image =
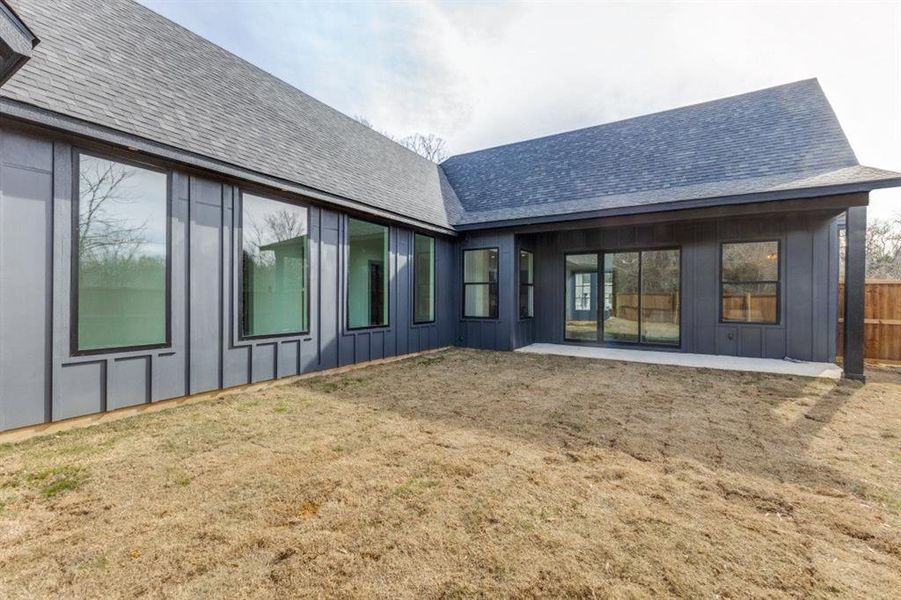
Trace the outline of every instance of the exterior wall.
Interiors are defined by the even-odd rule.
[[[648,249],[677,246],[681,248],[681,351],[687,352],[834,362],[836,346],[838,283],[837,213],[833,211],[655,224],[603,229],[589,229],[519,235],[517,243],[535,250],[535,313],[533,341],[564,344],[563,320],[564,308],[564,252],[627,249]],[[780,323],[775,325],[721,323],[719,317],[720,243],[730,241],[774,240],[781,241]],[[527,344],[528,334],[519,338]]]
[[[0,430],[66,418],[454,344],[494,350],[510,350],[535,342],[563,343],[563,255],[568,252],[680,246],[682,253],[681,351],[831,361],[836,357],[838,262],[836,210],[521,234],[512,229],[471,232],[457,240],[436,236],[436,322],[414,326],[412,315],[412,272],[413,230],[392,224],[389,235],[389,327],[348,331],[346,325],[345,303],[347,214],[292,196],[310,207],[310,334],[246,340],[238,337],[239,226],[239,187],[228,181],[177,169],[171,171],[171,344],[168,348],[74,356],[70,354],[73,147],[69,140],[18,128],[0,129]],[[777,238],[781,243],[781,313],[778,325],[719,323],[719,243]],[[462,318],[462,250],[488,247],[499,248],[498,319]],[[535,318],[519,319],[519,249],[534,252]]]
[[[456,302],[453,290],[457,257],[453,239],[436,236],[436,320],[433,324],[412,325],[412,229],[391,225],[389,243],[389,327],[347,331],[344,302],[346,214],[311,204],[310,214],[311,322],[309,335],[242,340],[238,336],[238,187],[224,181],[174,169],[171,179],[171,346],[159,349],[74,356],[70,354],[70,292],[72,200],[72,145],[67,141],[8,128],[0,130],[0,430],[65,418],[438,347],[454,344],[458,312],[443,305]]]
[[[484,234],[476,233],[465,236],[459,243],[460,252],[459,265],[456,272],[455,296],[457,305],[455,315],[458,320],[457,343],[461,346],[491,350],[512,350],[516,347],[514,333],[518,317],[518,308],[515,281],[518,266],[516,260],[518,256],[513,232],[489,232]],[[498,248],[498,315],[497,319],[463,317],[462,251],[480,248]]]

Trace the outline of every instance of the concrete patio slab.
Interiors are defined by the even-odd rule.
[[[838,379],[842,378],[842,369],[833,363],[805,362],[777,359],[768,359],[643,350],[542,343],[536,343],[517,349],[518,352],[561,355],[566,356],[668,365],[737,371],[756,372]]]

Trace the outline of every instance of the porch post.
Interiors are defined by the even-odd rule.
[[[844,377],[864,381],[864,315],[865,293],[865,243],[867,210],[866,206],[846,208],[846,241],[844,317]]]

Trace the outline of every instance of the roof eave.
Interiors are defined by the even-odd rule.
[[[803,199],[866,192],[882,188],[901,187],[901,176],[882,179],[786,190],[776,190],[727,196],[723,196],[665,202],[648,205],[638,205],[558,214],[554,214],[508,219],[501,219],[455,224],[454,228],[459,232],[562,222],[676,211],[681,210],[709,208],[773,201]]]
[[[423,221],[376,207],[361,201],[336,195],[328,192],[217,160],[158,142],[88,122],[7,98],[0,97],[0,116],[24,123],[58,131],[62,133],[105,143],[202,170],[296,194],[340,208],[403,224],[415,228],[455,237],[458,233],[451,227]]]

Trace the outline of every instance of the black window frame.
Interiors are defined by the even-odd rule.
[[[782,239],[768,238],[767,239],[735,240],[720,241],[720,250],[718,259],[719,267],[719,294],[718,301],[719,323],[729,325],[782,326],[782,279],[783,275],[782,258]],[[777,262],[777,280],[740,281],[738,280],[725,282],[723,278],[723,254],[725,246],[731,244],[754,244],[756,243],[776,243]],[[754,321],[725,319],[723,312],[723,297],[725,284],[776,284],[776,321]]]
[[[684,279],[684,271],[682,267],[683,249],[682,245],[664,245],[662,246],[634,246],[601,250],[565,251],[563,255],[563,310],[562,315],[563,339],[565,343],[589,346],[631,348],[639,349],[648,348],[666,351],[681,351],[683,340],[682,329],[683,323],[681,311],[683,307]],[[641,341],[642,288],[641,284],[643,263],[641,256],[642,252],[665,251],[674,251],[679,252],[679,337],[676,343],[648,342]],[[604,321],[603,317],[604,293],[604,263],[605,255],[619,253],[639,253],[638,290],[638,341],[604,341]],[[596,310],[597,332],[595,340],[583,340],[566,337],[566,292],[568,284],[566,270],[566,258],[573,255],[597,255],[597,289]]]
[[[499,320],[500,306],[499,289],[499,285],[501,274],[499,246],[489,246],[487,247],[469,248],[463,249],[461,264],[461,273],[462,291],[461,308],[462,318],[466,320],[478,320],[480,321]],[[496,282],[487,281],[481,282],[466,282],[466,274],[465,269],[466,253],[470,252],[485,251],[493,251],[496,253],[497,269]],[[493,306],[490,301],[492,293],[495,300],[493,313],[487,316],[466,316],[466,288],[471,285],[488,285],[489,293],[489,307]]]
[[[519,290],[518,300],[519,308],[518,312],[520,320],[527,320],[534,319],[534,299],[535,263],[534,252],[524,248],[520,248],[518,255],[518,263],[517,276],[519,280],[518,290]],[[522,277],[522,264],[523,254],[528,254],[531,258],[530,262],[531,282],[523,282]],[[524,288],[531,290],[532,305],[531,310],[531,314],[523,314],[523,308],[522,296]],[[528,303],[526,303],[525,310],[529,311]],[[527,293],[526,298],[530,297]]]
[[[344,255],[343,280],[344,310],[345,316],[344,320],[345,330],[349,332],[356,332],[372,330],[388,329],[391,325],[391,275],[390,271],[391,255],[391,240],[392,226],[378,221],[345,214],[344,223],[344,233],[343,237]],[[349,289],[347,272],[350,254],[350,220],[354,220],[386,228],[387,233],[388,245],[385,257],[385,265],[387,280],[385,288],[385,300],[387,308],[386,313],[386,323],[378,325],[368,325],[352,327],[349,322],[350,317],[349,304]]]
[[[311,210],[309,204],[295,203],[271,194],[250,189],[239,188],[237,218],[240,233],[237,237],[236,250],[238,254],[237,291],[238,296],[237,309],[238,340],[243,341],[305,336],[311,333],[311,310],[312,298],[310,273],[312,269],[310,260],[311,232]],[[305,275],[306,279],[305,283],[307,294],[306,313],[306,330],[298,332],[290,332],[274,334],[244,335],[244,260],[243,253],[244,231],[244,193],[261,198],[293,205],[306,209],[308,234],[307,262]]]
[[[73,147],[71,181],[72,193],[70,233],[70,298],[69,317],[70,357],[86,356],[172,348],[172,186],[173,178],[171,169],[155,163],[145,162],[111,153],[78,147]],[[166,178],[166,251],[165,278],[165,341],[161,343],[88,349],[79,349],[79,273],[80,253],[78,249],[79,243],[80,205],[80,160],[82,155],[165,174]]]
[[[435,323],[437,316],[437,291],[438,285],[437,270],[437,239],[438,238],[417,232],[413,232],[411,257],[413,265],[412,282],[412,321],[414,325],[426,325]],[[416,248],[416,238],[417,236],[432,240],[431,265],[431,269],[433,284],[431,303],[431,310],[432,318],[429,320],[416,320],[416,295],[418,290],[417,279]]]

